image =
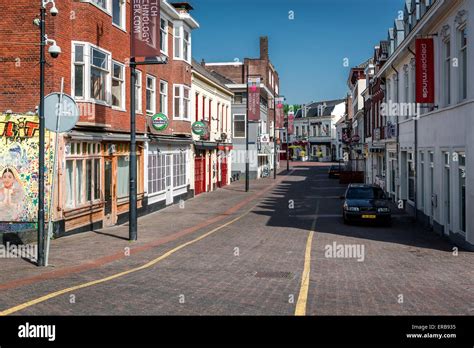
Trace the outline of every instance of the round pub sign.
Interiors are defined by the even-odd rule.
[[[199,121],[192,123],[192,132],[197,135],[203,135],[207,133],[207,127],[206,123]]]
[[[159,113],[152,116],[151,120],[151,124],[154,129],[158,131],[162,131],[166,129],[168,127],[169,121],[167,116],[161,113]]]

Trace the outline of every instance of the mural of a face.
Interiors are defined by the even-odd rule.
[[[12,172],[8,170],[5,170],[2,176],[3,186],[8,189],[11,189],[15,181],[15,178]]]

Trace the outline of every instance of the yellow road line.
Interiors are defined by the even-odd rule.
[[[109,281],[150,267],[161,261],[183,248],[205,238],[210,235],[231,224],[239,220],[250,213],[256,205],[254,205],[250,210],[228,222],[196,238],[174,248],[157,258],[141,266],[122,272],[100,279],[64,289],[43,296],[10,308],[0,312],[0,316],[5,316],[22,310],[48,300],[70,292],[95,285]]]
[[[302,316],[306,315],[306,308],[309,285],[310,273],[311,250],[312,240],[314,232],[315,231],[311,231],[309,234],[306,245],[305,258],[304,267],[302,275],[302,279],[301,286],[296,306],[295,313],[296,316]]]
[[[295,316],[305,316],[306,314],[307,300],[309,288],[310,272],[311,253],[312,241],[317,220],[318,216],[319,208],[319,199],[316,205],[315,213],[315,217],[312,223],[311,230],[308,236],[305,253],[305,258],[301,284],[300,290],[295,310]]]

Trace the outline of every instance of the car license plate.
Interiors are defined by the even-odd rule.
[[[362,218],[365,219],[375,219],[376,217],[376,215],[362,215]]]

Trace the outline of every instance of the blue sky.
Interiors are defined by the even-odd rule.
[[[280,93],[286,97],[288,103],[305,103],[311,101],[342,98],[347,92],[346,83],[350,67],[343,67],[343,59],[348,57],[350,66],[358,65],[373,54],[373,47],[381,40],[387,38],[387,33],[399,11],[403,9],[404,0],[189,0],[194,8],[193,15],[199,23],[201,27],[193,32],[193,55],[199,62],[203,57],[207,62],[242,60],[246,57],[259,57],[259,37],[266,34],[269,38],[270,58],[279,73],[281,84]],[[295,20],[289,20],[289,11],[294,11]]]

